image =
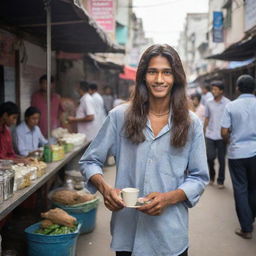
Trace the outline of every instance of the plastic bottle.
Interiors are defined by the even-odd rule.
[[[52,151],[49,145],[45,145],[44,148],[43,154],[43,158],[44,162],[48,163],[52,162]]]

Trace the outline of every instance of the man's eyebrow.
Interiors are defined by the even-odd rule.
[[[172,70],[172,68],[166,68],[160,69],[152,67],[148,67],[147,70]]]

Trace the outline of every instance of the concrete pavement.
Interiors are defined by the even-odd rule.
[[[219,190],[216,185],[214,186],[208,186],[198,205],[190,210],[190,243],[189,256],[256,256],[256,233],[254,230],[253,239],[251,240],[245,240],[234,234],[234,230],[239,226],[235,212],[234,205],[231,182],[228,174],[227,173],[226,185],[225,189]],[[97,225],[95,229],[92,233],[80,236],[77,247],[77,256],[112,256],[116,255],[109,249],[110,240],[111,240],[109,229],[110,213],[104,206],[102,199],[97,214]],[[107,167],[105,171],[105,178],[110,184],[114,184],[115,174],[115,167]]]

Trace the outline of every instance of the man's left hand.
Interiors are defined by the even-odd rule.
[[[148,203],[138,208],[138,210],[143,212],[144,213],[152,216],[156,216],[162,214],[162,213],[167,206],[176,204],[177,203],[181,202],[187,199],[185,194],[183,190],[179,189],[176,190],[164,193],[157,192],[153,192],[146,196],[144,201],[150,201],[150,203]]]
[[[146,196],[144,201],[152,201],[138,208],[139,211],[141,211],[146,214],[154,216],[160,215],[168,205],[169,205],[168,200],[166,193],[154,192]]]

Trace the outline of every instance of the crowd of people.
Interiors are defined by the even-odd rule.
[[[11,160],[17,163],[28,163],[30,156],[33,156],[42,147],[48,143],[47,137],[48,133],[47,126],[47,76],[43,75],[39,80],[39,90],[34,93],[31,98],[31,105],[25,110],[24,117],[20,117],[20,109],[14,102],[5,102],[0,105],[0,159]],[[80,96],[79,104],[76,105],[73,100],[62,98],[59,94],[55,92],[55,81],[53,75],[51,78],[51,94],[50,101],[51,105],[50,120],[50,130],[60,127],[66,128],[71,132],[77,132],[85,134],[89,143],[93,139],[98,132],[104,121],[108,112],[113,108],[114,100],[110,87],[106,86],[104,89],[104,95],[101,96],[98,92],[98,86],[94,83],[89,83],[85,81],[81,81],[77,90]],[[16,126],[18,119],[24,120]]]
[[[255,168],[256,164],[256,127],[255,125],[256,115],[255,80],[251,75],[241,75],[236,82],[236,86],[240,96],[232,102],[224,96],[224,85],[222,81],[213,81],[210,86],[203,87],[202,92],[202,96],[199,94],[193,94],[190,96],[192,104],[191,110],[195,112],[203,123],[205,136],[207,156],[210,178],[209,184],[213,185],[216,179],[219,190],[224,188],[226,155],[228,160],[230,175],[233,186],[236,211],[240,224],[240,228],[234,231],[236,234],[247,239],[252,239],[253,224],[256,216],[256,172]],[[218,171],[216,176],[215,159],[218,158]]]

